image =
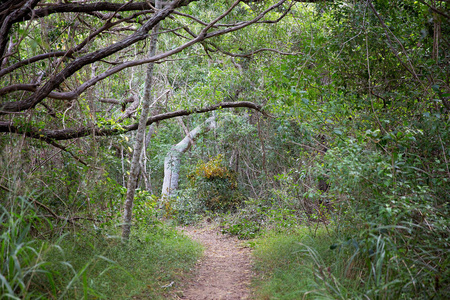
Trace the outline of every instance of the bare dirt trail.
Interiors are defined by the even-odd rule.
[[[197,263],[193,279],[185,285],[180,299],[191,300],[228,300],[249,299],[250,295],[249,285],[252,276],[251,257],[251,250],[247,247],[243,247],[241,243],[238,239],[221,234],[218,229],[214,229],[211,227],[204,228],[184,227],[180,229],[183,233],[202,244],[205,248],[204,256]]]

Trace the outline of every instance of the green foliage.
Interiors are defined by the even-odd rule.
[[[250,239],[255,238],[260,230],[260,226],[261,225],[256,222],[248,220],[244,218],[245,219],[240,219],[239,222],[232,224],[227,224],[226,222],[222,225],[225,227],[222,231],[222,233],[226,233],[237,236],[240,239]]]
[[[448,246],[449,211],[447,207],[437,199],[431,186],[422,181],[415,181],[419,178],[416,174],[418,166],[405,155],[387,156],[378,151],[365,149],[363,144],[349,140],[345,147],[334,148],[327,152],[325,161],[330,172],[331,189],[339,195],[349,195],[349,203],[354,209],[354,214],[340,215],[341,234],[346,235],[355,229],[355,223],[359,225],[359,233],[351,238],[356,248],[353,255],[365,263],[366,270],[361,272],[368,277],[361,276],[365,287],[365,292],[370,297],[378,297],[388,290],[390,295],[400,298],[419,293],[425,298],[434,297],[443,297],[449,284],[449,274],[442,273],[450,262],[444,255]],[[340,245],[348,245],[341,241]]]
[[[446,299],[450,290],[449,241],[450,220],[449,165],[450,158],[449,101],[449,20],[431,10],[418,0],[373,1],[322,1],[318,4],[296,3],[285,19],[275,26],[261,23],[187,49],[168,66],[160,65],[161,78],[155,81],[157,91],[172,90],[164,105],[170,110],[245,99],[262,105],[277,118],[266,118],[235,110],[231,113],[217,112],[218,128],[199,138],[183,163],[182,174],[189,174],[190,182],[169,202],[164,203],[165,216],[174,216],[183,224],[193,224],[211,211],[219,215],[223,232],[235,235],[242,239],[258,239],[256,255],[263,280],[258,283],[261,298],[282,299]],[[182,260],[194,261],[195,247],[156,220],[156,199],[141,188],[136,195],[134,210],[135,233],[129,245],[122,245],[116,236],[125,190],[122,186],[132,135],[123,135],[118,139],[86,138],[83,143],[64,144],[74,153],[88,161],[90,168],[82,166],[66,153],[54,153],[38,141],[17,152],[20,139],[0,139],[2,171],[0,183],[20,191],[36,186],[45,203],[61,215],[80,215],[99,220],[93,231],[76,232],[57,246],[32,238],[40,228],[60,224],[60,220],[44,220],[31,209],[21,213],[5,210],[2,214],[2,273],[2,288],[23,298],[56,294],[78,298],[85,297],[124,298],[139,294],[148,284],[151,297],[158,297],[158,287],[172,280],[170,262]],[[134,67],[132,72],[113,75],[68,108],[67,102],[47,99],[45,104],[55,110],[55,117],[50,118],[47,107],[38,105],[30,120],[11,119],[21,128],[52,129],[94,124],[119,131],[127,124],[116,119],[119,109],[111,112],[110,104],[90,103],[93,98],[126,98],[129,89],[140,89],[142,67]],[[12,42],[24,41],[20,45],[20,60],[39,54],[39,48],[68,49],[70,38],[67,28],[75,24],[52,17],[48,22],[48,38],[38,36],[38,22],[19,29]],[[183,133],[175,121],[159,126],[146,154],[153,189],[161,185],[164,155]],[[227,7],[224,1],[195,1],[179,10],[207,22],[213,20]],[[243,16],[255,16],[274,1],[246,1],[219,22],[240,22]],[[232,58],[221,55],[221,50],[240,55],[268,47],[299,55],[279,55],[273,52]],[[89,69],[61,85],[60,91],[67,91],[92,77]],[[14,75],[18,84],[39,71],[35,64]],[[183,43],[165,35],[160,40],[167,50]],[[191,21],[181,17],[166,24],[168,29],[183,27]],[[200,116],[191,116],[186,122],[191,129],[203,121]],[[450,4],[435,0],[437,9],[447,12]],[[278,18],[287,9],[283,7],[269,15],[270,20]],[[96,27],[98,19],[87,17],[85,26]],[[90,32],[80,28],[79,40],[86,38]],[[200,24],[188,25],[192,32],[198,34]],[[103,37],[87,46],[94,48],[101,44]],[[373,4],[385,26],[371,9],[369,3]],[[202,47],[209,50],[207,59],[201,56]],[[17,63],[19,56],[11,55],[9,63]],[[42,259],[49,251],[56,260]],[[251,198],[244,201],[242,186]],[[98,63],[99,73],[109,67]],[[16,95],[7,93],[5,100],[12,100]],[[117,54],[107,60],[123,60]],[[52,66],[45,60],[42,69]]]
[[[156,216],[156,205],[158,200],[156,196],[152,195],[146,190],[137,189],[135,195],[133,211],[134,220],[136,225],[140,227],[142,226],[146,227],[150,225],[154,225],[158,223]]]
[[[274,199],[267,200],[250,198],[244,202],[238,211],[221,215],[222,220],[220,224],[223,233],[228,233],[236,236],[240,239],[252,239],[263,234],[267,231],[276,232],[290,232],[297,229],[304,221],[304,215],[300,212],[279,203]]]
[[[187,188],[179,192],[173,204],[173,209],[176,213],[175,214],[176,219],[182,224],[185,225],[194,224],[203,218],[206,213],[207,215],[207,208],[203,202],[199,201],[197,191],[195,188]]]
[[[323,297],[335,298],[407,299],[412,297],[429,298],[448,298],[449,274],[445,271],[449,262],[444,253],[448,249],[449,211],[448,175],[449,141],[448,104],[443,100],[450,87],[439,84],[432,88],[432,82],[444,82],[448,72],[448,46],[441,46],[438,54],[434,47],[443,40],[432,31],[438,28],[448,33],[449,22],[431,14],[427,7],[416,1],[377,1],[373,3],[387,27],[382,26],[378,18],[366,3],[347,3],[339,2],[323,3],[316,18],[328,25],[327,29],[318,34],[313,58],[306,55],[288,57],[275,67],[268,67],[272,80],[266,90],[272,93],[271,106],[274,112],[283,113],[289,121],[282,124],[291,130],[294,122],[307,129],[308,135],[286,137],[304,149],[297,159],[298,164],[277,177],[281,186],[273,190],[280,202],[303,209],[307,219],[330,221],[333,254],[311,245],[306,252],[316,265],[315,273]],[[326,273],[334,256],[344,261],[337,272]],[[326,181],[330,189],[322,191],[313,183],[315,179]],[[313,42],[303,50],[312,50]],[[405,61],[411,69],[405,69]]]

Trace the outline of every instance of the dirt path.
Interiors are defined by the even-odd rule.
[[[223,235],[216,229],[208,228],[202,228],[184,227],[180,230],[193,239],[201,243],[205,248],[204,256],[197,264],[194,277],[191,281],[185,285],[181,299],[192,300],[227,300],[248,299],[250,295],[249,289],[249,285],[251,277],[251,270],[250,249],[242,246],[240,241],[235,238]]]

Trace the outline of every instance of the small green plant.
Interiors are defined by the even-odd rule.
[[[137,189],[135,196],[134,207],[133,206],[134,219],[137,226],[146,226],[151,225],[157,223],[156,213],[156,209],[155,209],[157,201],[158,200],[156,196],[152,195],[146,190]]]
[[[222,225],[223,226],[222,233],[226,233],[231,234],[236,236],[240,239],[252,239],[256,237],[260,231],[261,229],[261,225],[257,222],[250,220],[243,218],[245,219],[240,219],[236,222],[233,223],[223,222]]]
[[[202,202],[197,199],[197,193],[195,189],[191,188],[187,188],[178,194],[174,203],[173,208],[176,212],[175,216],[178,221],[179,222],[184,225],[193,224],[197,222],[202,219],[207,212],[207,208]]]

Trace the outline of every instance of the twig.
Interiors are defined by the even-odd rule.
[[[291,143],[295,145],[311,149],[312,150],[325,154],[326,152],[324,151],[311,146],[306,145],[301,143],[299,143],[292,141],[288,141]],[[325,145],[320,144],[323,146]]]
[[[69,150],[65,147],[61,145],[60,145],[55,142],[51,140],[50,141],[44,140],[48,143],[68,153],[76,160],[82,164],[86,166],[88,166],[89,165],[80,158],[74,154]]]
[[[441,138],[441,136],[439,133],[439,138],[441,145],[443,153],[444,160],[446,165],[447,173],[450,179],[450,174],[449,165],[446,155],[445,148]]]
[[[59,219],[61,219],[69,221],[69,220],[56,214],[56,213],[47,206],[44,204],[40,202],[32,197],[29,197],[30,200],[34,203],[43,208],[50,213],[52,217]],[[12,190],[2,185],[0,185],[0,188],[10,193],[12,193]]]
[[[430,9],[436,13],[441,15],[448,19],[450,19],[450,15],[447,14],[437,9],[436,7],[432,6],[424,1],[422,0],[417,0],[421,3],[424,4],[430,8]]]
[[[269,48],[261,48],[250,52],[245,54],[237,54],[225,51],[216,45],[212,43],[208,43],[213,46],[214,46],[216,50],[222,53],[232,57],[249,57],[261,52],[265,51],[277,53],[279,54],[288,56],[293,55],[298,55],[302,54],[303,56],[303,53],[299,52],[291,53],[287,52],[283,52],[275,49]]]
[[[390,47],[392,52],[407,71],[411,73],[416,80],[421,84],[423,84],[421,80],[419,78],[413,67],[405,49],[403,45],[396,36],[392,33],[383,20],[376,10],[371,1],[372,0],[368,0],[368,4],[373,12],[380,22],[385,31],[387,39],[388,39],[389,43],[388,43]],[[402,52],[408,59],[408,60],[410,67],[408,67],[404,61],[400,58],[396,50],[394,49],[392,40],[389,33],[391,33],[396,42],[401,46]]]
[[[101,221],[92,218],[86,217],[76,216],[69,218],[64,217],[60,216],[54,212],[51,208],[32,197],[28,197],[28,199],[32,201],[32,202],[46,210],[46,211],[50,213],[50,215],[44,215],[44,217],[53,217],[53,218],[62,220],[67,221],[73,224],[75,220],[87,220],[95,222],[99,222]],[[10,193],[14,192],[13,191],[7,187],[4,186],[0,184],[0,189],[2,189]]]

